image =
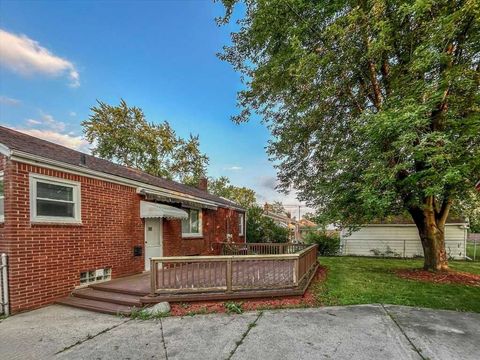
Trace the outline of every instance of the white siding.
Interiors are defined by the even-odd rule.
[[[393,252],[387,256],[410,257],[423,256],[423,251],[417,229],[415,225],[368,225],[363,227],[349,236],[345,231],[341,233],[342,255],[371,256],[376,256],[374,250],[384,253],[389,250]],[[464,225],[454,224],[448,224],[446,227],[446,249],[449,256],[458,259],[464,259],[465,255],[465,241],[466,231]]]

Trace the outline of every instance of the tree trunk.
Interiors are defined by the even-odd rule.
[[[445,226],[444,222],[438,219],[435,215],[434,211],[428,210],[418,210],[416,211],[410,211],[418,230],[424,253],[424,270],[439,271],[448,270],[448,258],[445,246]]]

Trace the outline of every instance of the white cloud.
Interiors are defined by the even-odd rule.
[[[75,136],[68,134],[63,134],[51,130],[29,129],[15,129],[26,134],[36,137],[58,144],[80,151],[84,152],[89,153],[89,143],[84,139],[80,136]]]
[[[43,47],[36,41],[29,38],[25,35],[17,35],[0,29],[0,64],[13,71],[23,75],[27,75],[35,73],[40,73],[52,76],[57,76],[67,74],[70,80],[70,86],[77,87],[80,85],[80,76],[75,66],[69,61],[53,54],[47,49]]]
[[[42,122],[34,119],[27,119],[26,121],[28,125],[32,125],[33,126],[42,124],[40,123]]]
[[[298,218],[299,205],[300,207],[300,218],[307,212],[314,212],[314,209],[309,207],[303,202],[299,201],[297,198],[297,192],[294,188],[286,194],[276,190],[276,186],[278,185],[278,179],[274,176],[261,176],[256,179],[256,184],[252,187],[256,191],[257,201],[262,206],[265,202],[270,203],[275,201],[279,201],[283,203],[287,211],[290,211],[294,217]]]
[[[61,132],[65,130],[66,126],[64,122],[58,121],[51,115],[41,112],[41,114],[40,118],[36,119],[31,118],[26,120],[27,124],[33,126],[39,126],[44,127],[50,130]]]
[[[5,96],[0,95],[0,104],[14,106],[20,105],[21,101],[17,99],[12,98]]]
[[[241,166],[234,166],[236,165],[224,168],[226,170],[235,171],[239,171],[243,169]]]
[[[273,176],[263,176],[259,178],[259,185],[266,190],[276,191],[276,185],[277,187],[278,182],[277,178]]]
[[[70,111],[69,114],[70,116],[75,117],[77,115],[76,112],[72,111]]]

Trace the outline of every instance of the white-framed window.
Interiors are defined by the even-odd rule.
[[[0,172],[0,222],[4,222],[4,198],[4,173],[2,172]]]
[[[243,213],[239,213],[241,214],[238,214],[238,220],[239,232],[239,236],[243,236],[244,235],[245,223],[245,217]]]
[[[64,223],[81,223],[81,204],[80,183],[72,181],[50,177],[39,175],[30,175],[30,196],[31,218],[31,222]]]
[[[202,236],[202,211],[199,209],[185,209],[189,215],[187,219],[182,219],[182,237],[197,237]]]

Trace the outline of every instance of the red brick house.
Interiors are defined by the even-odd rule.
[[[67,295],[77,287],[109,279],[143,272],[149,269],[149,258],[153,256],[167,256],[212,254],[216,251],[215,243],[231,240],[238,242],[245,242],[245,210],[235,203],[208,193],[205,181],[197,188],[160,178],[55,144],[0,126],[0,252],[8,255],[10,311],[15,312],[48,304]]]

